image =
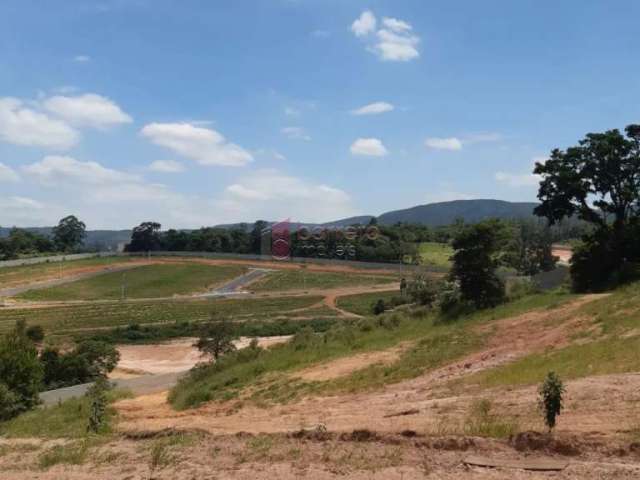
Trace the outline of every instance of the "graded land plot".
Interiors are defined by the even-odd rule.
[[[424,265],[442,268],[449,268],[451,264],[450,258],[454,253],[452,248],[449,244],[433,242],[422,242],[419,246],[419,252],[422,264]]]
[[[123,285],[125,298],[154,298],[205,292],[238,276],[245,272],[245,268],[236,265],[216,266],[193,263],[169,263],[165,264],[144,265],[126,271],[106,273],[87,279],[49,288],[26,291],[15,298],[34,301],[98,300],[112,300],[121,299],[123,292]]]
[[[392,272],[387,275],[358,274],[350,272],[321,272],[301,269],[299,270],[281,270],[271,272],[266,276],[252,284],[248,288],[253,291],[259,292],[268,291],[279,291],[317,289],[328,289],[342,287],[348,287],[376,285],[391,283],[398,281],[398,275]]]
[[[112,256],[108,257],[99,257],[87,259],[56,262],[46,262],[38,264],[13,267],[6,267],[0,268],[0,288],[8,288],[13,286],[27,284],[49,280],[64,278],[66,277],[100,271],[112,266],[124,265],[142,262],[139,258],[119,256]]]
[[[0,333],[9,331],[18,319],[25,319],[29,325],[42,325],[47,335],[66,334],[79,331],[87,331],[103,329],[132,324],[159,324],[171,322],[196,322],[206,320],[213,314],[235,320],[256,319],[266,320],[277,318],[319,303],[323,297],[315,296],[298,296],[292,297],[232,299],[211,298],[192,300],[180,300],[109,302],[64,305],[33,308],[10,308],[0,309]]]
[[[374,305],[378,300],[382,300],[386,303],[390,301],[392,298],[400,295],[399,289],[398,291],[391,291],[375,292],[344,296],[338,297],[336,302],[338,307],[343,310],[359,315],[364,316],[372,314]]]

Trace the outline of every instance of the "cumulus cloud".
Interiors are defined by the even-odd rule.
[[[157,172],[166,173],[179,173],[184,171],[184,165],[178,161],[170,160],[158,160],[152,162],[148,167],[149,170]]]
[[[46,99],[43,103],[44,109],[60,117],[75,126],[83,126],[101,129],[120,124],[128,123],[132,123],[132,118],[127,114],[113,101],[105,97],[92,93],[82,95],[72,96],[57,95]]]
[[[371,156],[380,157],[385,156],[389,153],[382,141],[376,138],[358,138],[350,147],[351,154],[361,156]]]
[[[375,31],[377,23],[376,17],[371,11],[367,10],[362,13],[359,18],[354,21],[351,26],[351,30],[356,36],[360,37],[365,36]]]
[[[64,122],[28,107],[20,100],[9,97],[0,98],[0,140],[17,145],[42,147],[56,149],[67,149],[78,143],[80,137],[79,132]]]
[[[55,185],[70,180],[77,181],[87,185],[99,185],[104,184],[137,181],[140,177],[104,167],[99,163],[91,161],[83,162],[68,156],[46,156],[41,161],[23,167],[23,172],[41,183],[46,184]]]
[[[296,126],[288,126],[290,127],[285,127],[281,129],[281,133],[282,133],[290,139],[297,140],[311,141],[311,136],[306,132],[304,128]]]
[[[383,113],[391,111],[395,108],[392,104],[385,102],[375,102],[351,111],[351,114],[359,116],[364,115],[374,115]]]
[[[2,182],[11,183],[15,183],[19,181],[20,177],[17,172],[10,167],[0,162],[0,183]]]
[[[447,150],[454,151],[461,150],[463,146],[462,141],[455,137],[444,138],[434,137],[430,137],[425,140],[425,146],[432,149]]]
[[[394,18],[384,17],[382,21],[382,28],[376,30],[377,22],[375,15],[370,11],[365,11],[358,19],[353,22],[351,29],[356,36],[364,39],[368,45],[367,49],[375,54],[383,61],[398,61],[405,62],[418,58],[420,54],[418,47],[421,39],[413,33],[413,28],[408,22]]]
[[[223,196],[215,203],[227,217],[227,221],[238,221],[239,217],[250,221],[259,218],[264,218],[272,220],[279,220],[287,218],[298,221],[313,222],[322,222],[354,214],[350,196],[342,190],[325,184],[319,184],[300,178],[288,175],[272,169],[262,169],[247,175],[227,187]]]
[[[155,144],[166,148],[177,154],[193,160],[202,165],[213,166],[243,166],[253,161],[253,156],[247,151],[238,145],[229,142],[218,132],[212,129],[188,123],[151,123],[142,128],[140,134]]]

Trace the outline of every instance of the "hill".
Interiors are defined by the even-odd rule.
[[[399,222],[421,224],[432,226],[450,225],[459,217],[469,224],[491,218],[512,219],[533,217],[533,210],[537,204],[530,202],[509,202],[500,200],[484,199],[475,200],[459,200],[422,205],[400,210],[392,211],[384,213],[378,217],[378,223],[384,225],[392,225]]]

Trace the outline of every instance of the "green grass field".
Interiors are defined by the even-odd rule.
[[[120,272],[105,273],[92,278],[45,289],[33,290],[20,294],[17,298],[36,301],[93,300],[111,300],[120,299],[122,294],[122,286],[124,281],[126,298],[144,298],[167,297],[176,294],[186,294],[204,292],[215,286],[222,284],[240,275],[246,271],[244,267],[235,265],[221,266],[216,266],[193,263],[165,264],[147,265]]]
[[[87,267],[112,265],[129,263],[135,259],[127,257],[103,257],[101,258],[95,258],[60,262],[40,263],[42,264],[0,268],[0,286],[7,287],[59,276],[62,271],[63,275],[66,269],[78,269]]]
[[[377,300],[382,299],[387,303],[393,296],[399,296],[400,292],[399,291],[381,292],[376,292],[339,297],[337,301],[337,306],[342,309],[362,316],[371,315],[373,306]]]
[[[0,334],[10,330],[18,319],[25,319],[29,325],[42,325],[47,335],[65,335],[83,330],[89,335],[94,330],[131,324],[143,324],[190,321],[195,322],[205,320],[214,312],[238,320],[248,319],[265,320],[287,315],[288,311],[310,306],[320,301],[322,297],[314,296],[296,297],[236,299],[169,300],[163,301],[107,302],[103,303],[70,305],[41,308],[9,309],[0,309]],[[288,315],[301,315],[298,313],[292,313]]]
[[[281,270],[283,271],[272,272],[262,279],[251,285],[250,289],[254,291],[280,291],[306,289],[317,289],[334,288],[350,286],[363,286],[390,283],[398,280],[396,275],[390,274],[389,276],[383,275],[375,275],[357,274],[349,272],[324,272],[293,270]]]
[[[430,242],[424,242],[419,245],[419,250],[421,261],[423,265],[433,266],[441,268],[449,268],[451,265],[450,258],[453,253],[453,250],[449,244]]]

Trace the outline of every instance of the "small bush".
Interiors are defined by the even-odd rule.
[[[26,335],[31,341],[35,343],[39,343],[43,341],[45,337],[45,335],[43,327],[39,325],[34,325],[26,328]]]
[[[563,407],[563,396],[565,389],[563,383],[557,375],[553,372],[549,372],[545,380],[539,390],[539,406],[543,414],[545,423],[550,431],[556,426],[556,419],[560,414]]]
[[[517,433],[519,429],[517,422],[505,418],[492,412],[493,408],[492,402],[487,399],[481,399],[472,405],[470,414],[465,421],[464,428],[465,433],[469,435],[493,438],[507,438]]]
[[[383,299],[378,299],[376,303],[372,306],[372,311],[374,315],[380,315],[384,313],[386,309],[386,307],[385,303]]]
[[[43,469],[47,469],[58,464],[71,464],[78,465],[84,463],[87,456],[89,447],[88,442],[85,440],[62,445],[57,445],[43,452],[38,459],[39,467]]]

